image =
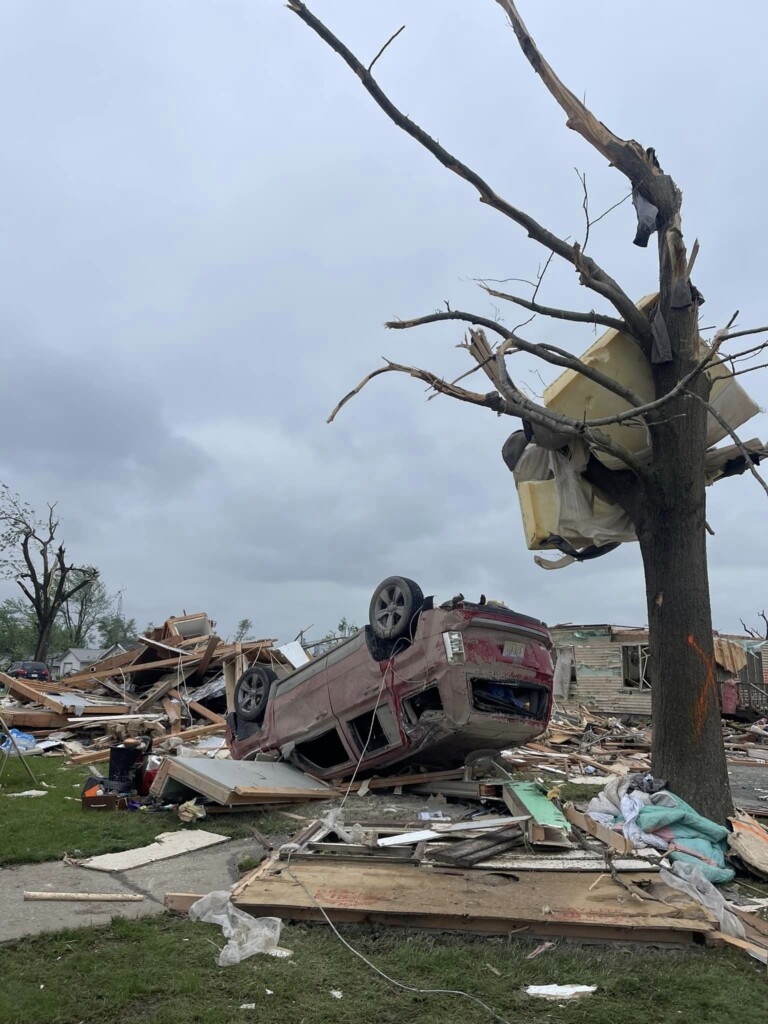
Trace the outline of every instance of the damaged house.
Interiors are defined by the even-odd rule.
[[[650,715],[654,670],[649,654],[647,628],[597,624],[560,624],[550,628],[556,658],[555,699],[566,700],[620,715]],[[716,673],[723,708],[726,713],[748,711],[761,715],[768,714],[768,641],[723,634],[714,634]]]

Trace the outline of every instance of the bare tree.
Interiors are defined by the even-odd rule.
[[[752,638],[761,640],[764,639],[768,640],[768,617],[766,614],[765,609],[759,613],[759,617],[763,620],[764,626],[756,629],[747,626],[742,618],[740,621],[746,633]]]
[[[34,658],[43,661],[47,658],[51,632],[62,608],[80,592],[89,587],[99,578],[98,570],[92,567],[67,564],[64,544],[55,537],[60,524],[55,505],[49,505],[47,517],[40,518],[31,506],[26,503],[5,484],[0,484],[0,573],[4,578],[15,580],[30,604],[35,616],[37,634]]]
[[[112,612],[114,600],[102,580],[88,576],[87,585],[76,591],[63,603],[60,614],[59,623],[64,631],[66,645],[74,647],[87,647],[102,620]],[[71,575],[73,586],[84,572],[89,574],[94,570],[73,570]]]
[[[370,73],[391,39],[367,67],[299,0],[288,0],[288,7],[341,57],[389,119],[478,192],[481,201],[512,221],[549,252],[549,256],[571,265],[581,284],[613,307],[612,315],[545,306],[536,301],[542,273],[530,299],[489,289],[490,293],[541,317],[617,328],[635,340],[651,367],[655,397],[650,402],[560,347],[531,342],[489,316],[448,308],[442,312],[386,324],[400,330],[436,322],[455,321],[469,325],[467,351],[494,386],[489,394],[470,391],[432,371],[387,361],[341,400],[331,417],[375,376],[391,372],[406,373],[427,383],[439,393],[523,420],[528,432],[544,431],[557,439],[551,447],[586,445],[589,455],[582,477],[626,512],[634,527],[643,560],[652,658],[656,682],[652,692],[654,773],[668,779],[673,789],[709,817],[723,822],[732,809],[720,724],[707,567],[705,472],[707,416],[711,413],[733,440],[736,451],[725,475],[750,472],[768,489],[754,467],[766,450],[746,446],[709,402],[712,365],[730,360],[730,373],[744,373],[768,342],[738,352],[726,351],[727,343],[738,337],[768,331],[768,327],[733,331],[735,316],[706,347],[700,337],[698,311],[703,298],[690,279],[698,247],[687,253],[681,226],[682,191],[660,165],[654,150],[615,135],[563,84],[541,54],[511,0],[496,0],[508,17],[522,53],[566,115],[568,125],[628,179],[638,220],[635,243],[645,247],[654,231],[658,239],[658,296],[651,309],[640,310],[616,280],[585,251],[591,226],[586,181],[582,179],[587,227],[582,242],[567,241],[501,196],[475,170],[445,148],[395,106]],[[621,399],[627,411],[588,421],[561,415],[528,397],[509,373],[507,356],[524,351],[554,366],[576,371]],[[602,428],[617,423],[644,424],[650,439],[650,458],[639,458]],[[621,468],[609,469],[595,454],[610,455]],[[486,330],[500,339],[495,346],[487,342]]]

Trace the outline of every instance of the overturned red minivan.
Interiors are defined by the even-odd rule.
[[[504,748],[524,744],[546,729],[551,714],[553,668],[550,636],[544,623],[493,602],[469,603],[461,595],[437,607],[412,580],[391,576],[377,587],[371,600],[368,626],[296,670],[276,665],[276,672],[259,664],[247,670],[238,681],[228,708],[228,739],[234,759],[253,759],[260,753],[276,752],[319,778],[347,778],[358,767],[363,772],[381,769],[404,761],[428,765],[458,765],[473,751]]]

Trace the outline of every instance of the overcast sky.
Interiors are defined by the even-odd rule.
[[[0,478],[37,506],[57,499],[70,556],[98,566],[141,625],[186,611],[207,610],[224,636],[246,615],[260,634],[291,640],[304,626],[322,634],[343,616],[362,624],[373,587],[388,574],[406,574],[442,598],[483,593],[549,621],[645,623],[647,613],[637,544],[595,563],[544,573],[525,548],[513,480],[499,454],[514,423],[440,397],[427,403],[421,383],[392,375],[377,379],[328,426],[328,411],[384,355],[454,376],[469,366],[457,324],[388,333],[384,320],[428,313],[444,303],[495,315],[471,279],[535,276],[543,254],[515,225],[478,203],[475,192],[389,123],[343,63],[278,0],[112,0],[6,0],[0,7],[1,215],[0,290],[2,448]],[[521,0],[521,10],[543,51],[567,83],[619,134],[650,144],[685,191],[684,230],[702,243],[694,280],[706,297],[705,323],[721,327],[738,308],[742,327],[768,323],[765,101],[768,90],[768,10],[757,4],[718,5],[710,0],[648,0],[642,8],[615,0]],[[623,197],[627,185],[575,135],[526,63],[494,0],[315,0],[309,6],[367,62],[400,24],[408,26],[375,67],[380,83],[412,118],[486,177],[496,190],[565,237],[582,235],[581,188],[573,167],[586,171],[595,213]],[[747,476],[719,483],[709,495],[710,575],[716,627],[732,631],[766,605],[765,493]],[[654,289],[655,247],[634,247],[634,210],[626,203],[592,230],[591,253],[637,298]],[[569,269],[553,264],[540,300],[589,310],[594,303]],[[594,333],[535,321],[527,336],[583,350]],[[768,379],[764,370],[745,379],[752,395],[765,405]],[[744,437],[768,434],[763,414],[741,430]],[[525,366],[528,383],[538,392],[542,382]],[[501,310],[510,326],[523,318]]]

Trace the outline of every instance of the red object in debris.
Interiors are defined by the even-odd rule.
[[[143,773],[143,777],[139,789],[140,795],[145,796],[149,795],[150,788],[157,774],[157,769],[152,769]]]
[[[734,679],[728,679],[722,685],[722,710],[723,714],[735,714],[738,704],[738,682]]]

